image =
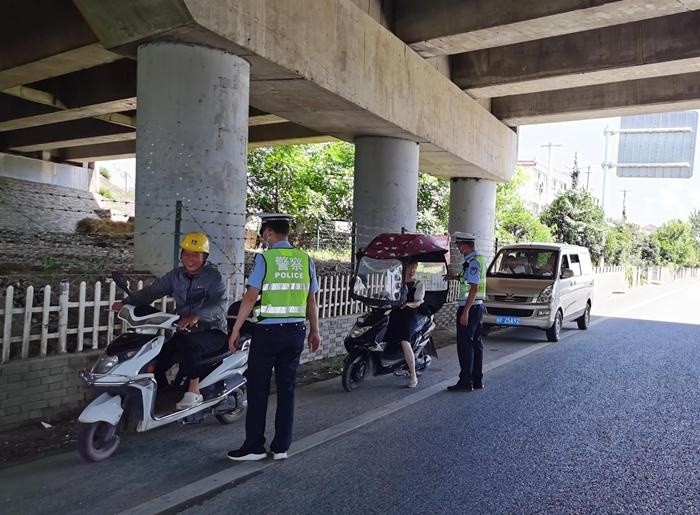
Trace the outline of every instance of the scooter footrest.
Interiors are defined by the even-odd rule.
[[[198,424],[203,422],[205,418],[205,414],[203,410],[192,415],[190,415],[182,419],[181,422],[183,424]]]

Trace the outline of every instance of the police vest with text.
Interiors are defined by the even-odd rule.
[[[262,255],[265,262],[266,269],[261,292],[260,303],[255,306],[253,314],[256,319],[273,318],[277,319],[294,318],[306,318],[307,300],[311,282],[310,273],[310,259],[308,255],[294,248],[276,248],[266,250]]]
[[[484,257],[480,255],[475,256],[464,262],[463,271],[459,278],[459,289],[457,299],[459,301],[466,301],[469,292],[471,287],[465,280],[464,273],[473,262],[478,262],[480,270],[480,276],[477,294],[476,295],[475,300],[486,301],[486,261]]]

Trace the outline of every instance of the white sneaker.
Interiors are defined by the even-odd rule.
[[[407,388],[413,388],[417,387],[418,383],[418,381],[417,377],[415,377],[410,379],[407,386],[409,387]]]
[[[181,410],[187,409],[192,407],[202,402],[203,402],[203,396],[200,394],[196,394],[192,392],[186,392],[183,397],[176,405],[176,409]]]
[[[286,452],[272,452],[272,456],[273,460],[283,460],[288,458],[288,453]]]

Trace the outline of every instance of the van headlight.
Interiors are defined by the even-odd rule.
[[[119,362],[118,356],[111,356],[106,354],[102,354],[99,358],[93,367],[93,372],[97,374],[105,374],[110,372]]]
[[[541,291],[538,297],[538,302],[549,303],[552,299],[554,285],[549,285]]]

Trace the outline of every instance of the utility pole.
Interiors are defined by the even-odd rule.
[[[547,165],[547,171],[545,185],[545,201],[549,200],[549,186],[551,171],[551,164],[552,148],[564,146],[560,144],[554,144],[551,142],[547,143],[549,144],[539,145],[544,148],[547,148],[548,152]]]
[[[626,201],[627,193],[632,191],[630,190],[624,189],[620,191],[623,193],[623,200],[622,215],[622,219],[626,222],[627,219],[626,214]]]
[[[587,171],[585,172],[587,176],[586,185],[586,191],[590,191],[589,185],[591,172],[591,167],[589,164],[587,167]]]

